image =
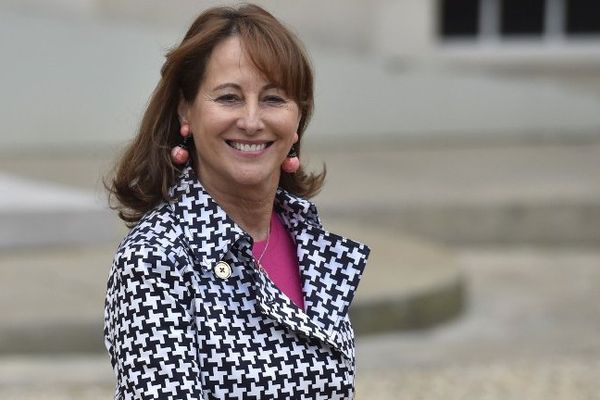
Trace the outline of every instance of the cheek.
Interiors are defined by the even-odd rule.
[[[286,136],[290,136],[295,142],[297,139],[297,133],[299,122],[297,115],[298,114],[294,112],[290,112],[285,115],[280,116],[277,121],[277,125],[281,133]]]
[[[192,127],[194,134],[194,138],[197,134],[200,140],[207,139],[211,137],[215,137],[230,127],[235,121],[228,113],[207,107],[196,113]]]

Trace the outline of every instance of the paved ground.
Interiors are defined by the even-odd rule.
[[[359,341],[361,364],[365,369],[382,369],[398,367],[434,368],[462,364],[504,361],[526,357],[541,358],[580,356],[595,357],[600,361],[600,304],[600,250],[572,249],[506,248],[502,249],[463,249],[456,252],[468,278],[470,305],[463,317],[451,323],[427,332],[363,338]]]
[[[358,340],[359,374],[357,383],[358,399],[380,400],[397,399],[412,399],[561,400],[590,400],[600,398],[600,276],[600,251],[585,249],[496,248],[484,249],[463,248],[456,251],[470,279],[471,306],[463,318],[429,331],[364,337]],[[0,398],[17,400],[42,399],[55,400],[78,399],[108,399],[111,394],[112,377],[106,358],[102,356],[42,357],[21,357],[0,358]]]

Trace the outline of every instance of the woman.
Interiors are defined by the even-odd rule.
[[[305,199],[319,191],[324,175],[306,174],[299,162],[300,144],[313,108],[313,76],[305,53],[291,33],[271,15],[257,6],[245,5],[238,8],[213,8],[199,15],[178,47],[168,53],[161,79],[150,100],[138,134],[120,161],[110,191],[117,200],[121,217],[133,227],[118,248],[109,279],[105,312],[105,340],[117,378],[116,399],[353,399],[355,362],[353,334],[347,313],[369,252],[367,247],[323,230],[315,206]]]

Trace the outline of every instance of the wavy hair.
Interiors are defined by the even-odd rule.
[[[135,137],[125,150],[115,167],[114,175],[106,185],[112,209],[118,210],[119,216],[128,226],[132,226],[147,212],[162,202],[170,200],[169,189],[175,182],[182,167],[173,164],[170,157],[170,149],[181,142],[180,127],[177,110],[181,99],[191,104],[196,97],[205,72],[205,68],[214,48],[226,38],[237,35],[249,57],[259,71],[283,89],[298,104],[301,116],[298,129],[299,139],[295,146],[296,152],[300,156],[302,138],[312,114],[314,106],[313,72],[308,56],[298,39],[270,13],[255,5],[245,4],[237,7],[213,7],[201,13],[192,24],[180,44],[168,52],[161,70],[161,77],[151,96]],[[321,173],[307,173],[302,166],[293,174],[281,172],[279,186],[301,197],[309,198],[318,193],[324,183],[325,167]],[[188,147],[194,161],[195,150],[192,142]]]

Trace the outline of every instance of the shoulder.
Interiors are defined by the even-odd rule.
[[[171,292],[180,292],[179,286],[183,284],[189,288],[190,280],[193,273],[192,261],[188,254],[187,247],[179,224],[169,204],[165,203],[160,205],[145,215],[120,243],[114,256],[108,286],[121,284],[126,285],[136,282],[145,282],[164,287]]]
[[[163,248],[168,251],[173,247],[177,245],[182,234],[180,225],[169,203],[162,203],[152,210],[145,214],[129,232],[119,245],[118,252],[126,250],[131,247],[137,247],[141,245],[157,248]]]

